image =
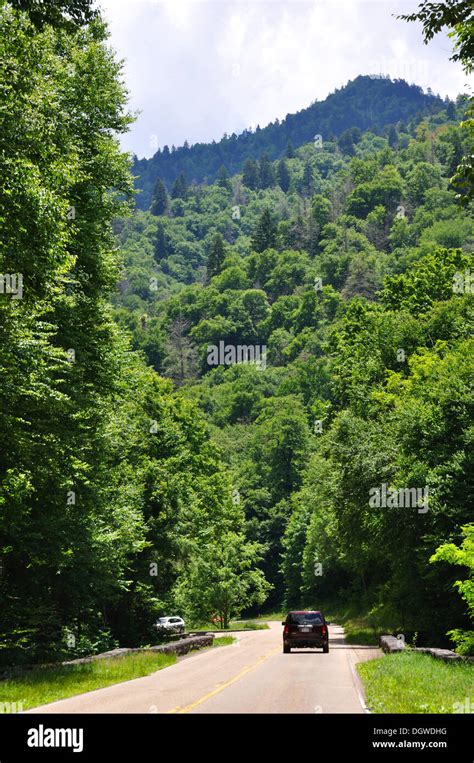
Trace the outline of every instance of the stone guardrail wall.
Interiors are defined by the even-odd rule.
[[[190,650],[211,646],[214,639],[214,634],[207,634],[185,638],[165,644],[154,646],[138,648],[119,648],[100,654],[61,663],[63,665],[69,665],[85,663],[101,659],[120,657],[130,654],[150,651],[168,654],[173,653],[180,655],[187,654]]]
[[[447,662],[458,661],[473,661],[474,657],[465,657],[447,649],[423,647],[410,647],[410,649],[416,652],[428,654],[437,659],[441,659]],[[382,635],[380,638],[380,646],[385,653],[394,653],[401,652],[405,649],[406,645],[404,640],[395,637],[391,635]]]
[[[214,633],[207,633],[203,635],[193,636],[168,643],[155,646],[136,648],[119,648],[98,654],[54,664],[24,666],[14,667],[0,671],[0,678],[7,678],[22,675],[38,668],[54,668],[59,666],[84,664],[103,659],[116,658],[122,657],[130,654],[148,652],[155,652],[167,654],[174,653],[181,655],[185,654],[194,649],[198,649],[212,645],[214,638]]]
[[[382,650],[386,653],[393,653],[403,651],[405,647],[405,642],[391,635],[382,635],[379,640]]]

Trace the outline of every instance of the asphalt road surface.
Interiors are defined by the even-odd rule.
[[[287,654],[282,653],[282,625],[271,621],[269,630],[242,632],[233,634],[239,640],[233,645],[213,648],[181,658],[175,665],[147,676],[52,703],[29,711],[35,713],[295,713],[364,713],[360,683],[354,668],[355,663],[378,656],[380,650],[370,647],[351,647],[345,643],[340,626],[329,626],[330,650],[327,655],[320,650],[297,650]]]

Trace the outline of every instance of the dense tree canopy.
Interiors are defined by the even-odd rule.
[[[351,151],[360,131],[369,129],[381,133],[388,125],[402,121],[408,122],[420,114],[436,113],[444,109],[445,105],[442,99],[432,94],[425,94],[417,85],[409,85],[403,80],[392,81],[387,76],[375,76],[360,76],[328,96],[323,102],[316,102],[294,114],[289,114],[280,122],[276,121],[263,128],[245,130],[239,135],[224,136],[220,141],[207,144],[202,143],[180,147],[171,152],[166,145],[150,159],[136,159],[133,170],[137,178],[137,186],[141,192],[137,200],[138,207],[143,210],[149,208],[156,178],[160,176],[165,182],[167,189],[171,189],[177,177],[184,172],[189,181],[210,182],[216,181],[220,168],[224,164],[230,176],[241,171],[245,163],[244,184],[253,189],[258,187],[259,179],[258,165],[265,154],[272,162],[284,154],[291,159],[293,150],[315,140],[315,136],[320,136],[323,144],[348,131],[352,137],[348,144]],[[264,167],[264,187],[273,180]],[[252,167],[251,162],[255,162],[258,167]]]
[[[97,11],[93,9],[94,0],[7,0],[15,8],[27,12],[31,20],[36,26],[41,27],[45,24],[49,24],[55,27],[65,27],[70,29],[76,26],[80,26],[85,24],[92,20],[96,15]]]
[[[474,7],[471,0],[446,0],[442,3],[436,3],[424,0],[416,13],[400,16],[404,21],[421,21],[423,28],[424,42],[428,43],[438,33],[447,27],[449,36],[455,40],[455,47],[451,59],[455,61],[460,61],[466,74],[471,74],[474,64]],[[474,199],[474,99],[471,97],[466,119],[463,126],[469,138],[468,151],[457,168],[453,181],[459,192],[459,199],[462,203],[467,204]]]
[[[145,248],[154,228],[147,213],[141,213],[122,233],[131,279],[139,262],[158,277],[170,296],[164,304],[150,295],[142,301],[143,309],[154,311],[163,337],[178,314],[186,326],[184,333],[198,357],[180,390],[183,397],[195,400],[210,421],[214,440],[222,449],[245,512],[248,540],[263,547],[259,565],[272,587],[265,606],[309,606],[352,596],[374,620],[444,645],[448,629],[464,632],[468,623],[461,599],[454,594],[455,573],[449,567],[428,562],[439,545],[458,542],[470,499],[467,479],[469,337],[472,303],[471,271],[474,234],[471,211],[458,206],[449,180],[452,167],[467,141],[459,122],[465,103],[459,98],[454,113],[447,102],[445,112],[387,128],[385,135],[352,132],[341,142],[302,146],[274,164],[275,184],[261,189],[256,164],[250,158],[232,181],[231,193],[217,184],[192,191],[179,215],[166,220],[172,252],[157,273],[144,253],[139,260],[132,247],[138,239]],[[208,345],[266,346],[266,370],[249,364],[213,367],[206,363]],[[369,506],[370,491],[385,485],[387,490],[427,490],[429,511]],[[216,275],[208,271],[205,288],[199,280],[215,244],[216,231],[227,244]],[[119,301],[133,310],[137,289],[132,284]]]
[[[87,3],[0,2],[2,83],[0,289],[0,664],[33,662],[152,642],[154,618],[178,609],[194,626],[272,608],[356,603],[361,612],[390,629],[419,634],[419,643],[448,644],[447,632],[460,651],[470,652],[472,469],[472,327],[474,231],[470,175],[466,173],[462,206],[450,178],[469,149],[465,97],[443,101],[401,81],[362,76],[325,100],[279,123],[212,145],[164,149],[149,162],[134,162],[145,202],[132,211],[133,176],[116,138],[129,124],[120,66],[108,46],[106,28]],[[445,3],[426,28],[427,37],[445,22],[455,28],[465,66],[465,3]]]
[[[0,500],[0,663],[36,662],[98,651],[118,643],[137,645],[154,639],[153,622],[172,602],[179,573],[211,539],[217,544],[222,534],[242,536],[244,520],[231,502],[231,485],[194,404],[175,398],[172,383],[159,378],[130,347],[129,331],[120,331],[109,302],[122,271],[111,227],[123,224],[133,186],[127,157],[120,152],[116,134],[127,129],[126,95],[120,82],[120,68],[108,47],[106,31],[100,19],[80,29],[57,32],[51,24],[37,26],[4,2],[0,8],[1,23],[2,101],[0,221],[1,225],[0,272],[11,275],[0,295],[1,459]],[[160,364],[163,346],[151,339],[154,319],[142,311],[136,321],[130,312],[128,328],[141,330],[141,348]],[[166,234],[155,238],[155,256],[165,257]],[[255,576],[262,592],[266,584]]]

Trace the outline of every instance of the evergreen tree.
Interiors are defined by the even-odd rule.
[[[356,296],[361,296],[368,300],[374,300],[376,292],[380,285],[378,282],[374,269],[366,259],[362,257],[355,257],[352,261],[349,267],[349,271],[342,291],[342,295],[344,299],[348,300]]]
[[[193,196],[195,211],[198,212],[202,212],[202,204],[204,196],[203,188],[200,184],[193,187]]]
[[[222,188],[226,190],[231,190],[231,185],[228,173],[225,165],[221,165],[218,172],[217,180],[217,184]]]
[[[259,186],[263,189],[271,187],[274,185],[275,181],[274,173],[272,164],[269,159],[268,155],[265,152],[261,157],[259,163]]]
[[[278,183],[285,194],[288,191],[290,183],[290,176],[288,168],[287,163],[283,157],[278,164]]]
[[[276,246],[277,238],[277,225],[275,220],[269,209],[267,207],[262,213],[257,224],[256,228],[252,237],[252,249],[256,252],[260,253],[269,248],[273,248]]]
[[[447,105],[447,107],[446,111],[448,119],[453,120],[456,118],[456,111],[455,104],[454,102],[450,100]]]
[[[226,250],[223,237],[220,233],[216,233],[212,245],[208,259],[207,266],[207,277],[208,281],[214,276],[219,274],[221,272],[223,263],[226,255]]]
[[[154,251],[154,258],[156,262],[158,262],[167,256],[167,244],[164,226],[162,223],[158,223],[157,232],[155,240]]]
[[[295,157],[295,152],[292,144],[290,140],[289,140],[287,144],[286,151],[285,150],[286,157],[290,159]]]
[[[390,147],[395,149],[398,143],[398,135],[396,129],[393,125],[391,125],[388,132],[388,142]]]
[[[356,127],[353,127],[346,130],[339,136],[338,143],[340,149],[343,154],[348,154],[352,156],[355,152],[355,145],[359,142],[361,137],[361,133],[360,129]]]
[[[186,200],[188,192],[188,187],[187,182],[185,176],[183,172],[181,172],[176,179],[174,183],[172,188],[171,195],[173,199],[179,199]]]
[[[168,208],[168,197],[165,185],[164,184],[160,177],[158,177],[155,184],[153,197],[150,209],[151,214],[158,216],[164,215]]]
[[[308,160],[304,166],[303,176],[300,187],[302,195],[307,198],[311,197],[314,191],[314,180],[313,169],[311,164]]]
[[[244,185],[248,188],[252,190],[257,190],[259,187],[259,172],[257,163],[252,159],[248,158],[246,161],[243,168],[243,176],[242,181]]]
[[[332,206],[330,201],[324,196],[320,194],[316,194],[312,199],[311,206],[311,211],[309,223],[309,247],[310,253],[314,256],[318,251],[318,247],[323,227],[331,221]]]

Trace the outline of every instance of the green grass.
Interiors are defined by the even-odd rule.
[[[22,709],[25,710],[114,684],[145,676],[174,664],[177,655],[157,654],[150,652],[126,656],[99,660],[85,664],[36,669],[20,677],[0,681],[0,703],[22,703]]]
[[[344,628],[344,633],[347,643],[352,645],[379,646],[379,635],[399,632],[400,628],[387,612],[385,616],[379,615],[375,616],[362,606],[341,603],[333,605],[329,604],[326,606],[321,603],[321,608],[328,622],[336,623]]]
[[[216,632],[217,628],[216,624],[211,622],[201,622],[197,623],[192,623],[187,626],[186,630],[189,632],[199,631]]]
[[[215,633],[224,633],[227,631],[240,630],[244,629],[247,630],[262,630],[270,628],[266,623],[261,623],[254,621],[231,621],[227,629],[218,628],[215,623],[201,623],[189,628],[190,631],[195,630],[204,630]]]
[[[222,637],[218,637],[213,639],[212,647],[217,647],[230,645],[238,640],[230,636],[224,636]]]
[[[356,645],[379,646],[379,636],[386,632],[386,629],[375,628],[369,625],[362,619],[348,619],[343,623],[345,640],[349,644]],[[334,619],[339,625],[343,621]]]
[[[14,703],[17,707],[21,702],[21,709],[26,710],[114,684],[145,676],[174,664],[178,657],[174,654],[160,654],[144,651],[143,653],[114,658],[99,660],[84,664],[35,669],[20,677],[0,681],[0,706],[4,703]],[[237,640],[230,636],[215,637],[211,647],[229,646]]]
[[[460,707],[466,707],[466,700],[470,700],[467,707],[471,707],[474,700],[474,665],[467,663],[446,663],[430,656],[408,650],[402,653],[393,654],[358,664],[357,668],[365,687],[368,707],[375,713],[448,713],[463,712],[455,703],[460,703]]]

